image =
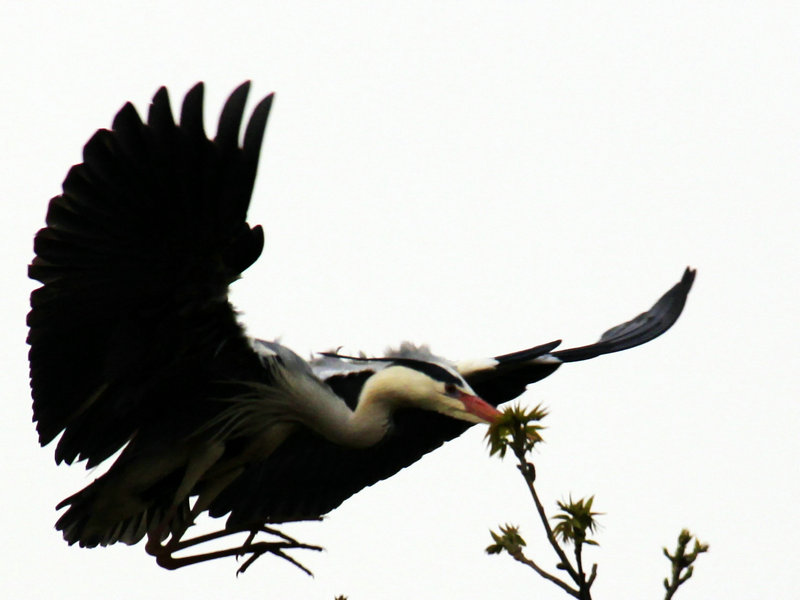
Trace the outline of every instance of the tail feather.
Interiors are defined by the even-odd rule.
[[[60,530],[68,544],[90,548],[110,545],[121,542],[131,546],[142,540],[146,534],[161,530],[160,542],[173,532],[185,529],[190,523],[190,507],[188,498],[172,508],[171,494],[159,493],[157,499],[145,497],[152,494],[137,495],[129,494],[122,495],[113,489],[113,483],[101,477],[85,488],[60,502],[55,509],[68,508],[56,523],[56,529]],[[163,526],[166,519],[170,519],[167,526]]]

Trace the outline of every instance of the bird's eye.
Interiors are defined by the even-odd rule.
[[[446,394],[454,396],[458,394],[458,387],[453,383],[447,383],[445,386],[445,390]]]

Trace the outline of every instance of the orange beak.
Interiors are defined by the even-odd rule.
[[[458,399],[464,404],[466,411],[474,415],[486,423],[494,423],[502,413],[493,406],[489,404],[477,396],[461,393]]]

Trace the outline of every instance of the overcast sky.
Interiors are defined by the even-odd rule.
[[[564,368],[523,396],[525,404],[544,403],[552,410],[537,461],[540,492],[551,510],[559,498],[595,494],[602,525],[587,560],[600,563],[594,598],[660,598],[668,564],[660,552],[686,526],[712,545],[679,598],[789,598],[796,594],[796,522],[800,415],[798,396],[800,121],[798,117],[800,16],[796,2],[536,2],[532,1],[260,2],[4,3],[0,27],[4,50],[0,100],[0,194],[4,205],[3,398],[0,437],[3,488],[1,581],[8,598],[295,598],[368,600],[411,598],[563,598],[563,593],[508,557],[485,556],[489,529],[506,522],[521,524],[532,557],[552,568],[551,557],[514,464],[487,457],[480,426],[395,477],[353,497],[322,523],[288,527],[286,531],[327,548],[324,554],[299,556],[315,573],[313,580],[282,561],[264,558],[237,580],[232,559],[167,573],[138,546],[87,550],[67,546],[54,529],[55,503],[93,480],[80,466],[55,467],[51,447],[39,449],[31,420],[24,324],[32,283],[25,278],[35,231],[43,225],[46,207],[89,136],[130,99],[144,112],[157,87],[167,85],[175,107],[195,81],[206,81],[206,125],[213,132],[223,100],[245,78],[253,81],[252,99],[276,91],[249,218],[268,234],[264,255],[235,286],[233,297],[251,334],[276,338],[303,354],[338,346],[375,353],[408,338],[453,359],[498,355],[562,337],[567,345],[590,343],[606,329],[646,309],[692,265],[699,273],[684,314],[672,331],[644,347]]]

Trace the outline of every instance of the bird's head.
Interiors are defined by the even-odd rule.
[[[442,366],[422,361],[399,359],[379,371],[368,380],[362,392],[362,397],[373,402],[385,402],[393,408],[409,407],[438,412],[453,418],[474,423],[493,423],[501,413],[493,406],[478,397],[463,378],[453,371]]]

